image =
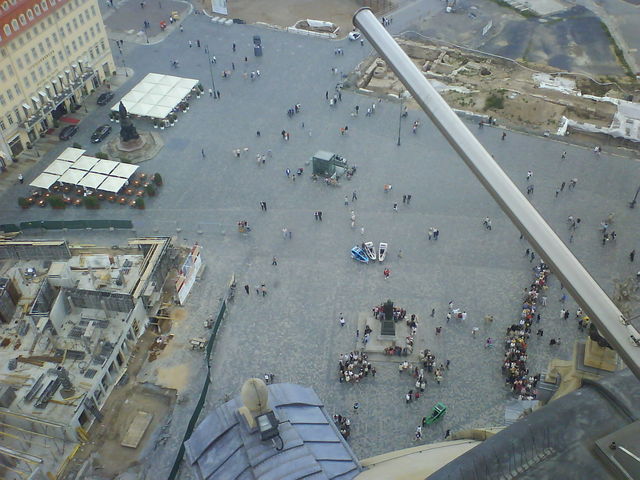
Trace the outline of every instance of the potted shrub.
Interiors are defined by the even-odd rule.
[[[66,205],[61,195],[52,195],[49,199],[50,206],[54,209],[63,209],[67,206]]]
[[[84,197],[84,204],[87,209],[98,209],[100,208],[100,204],[98,198],[95,196],[91,195],[91,196]]]
[[[27,198],[23,197],[19,197],[18,199],[18,203],[21,208],[25,209],[29,208],[30,204],[29,200]]]
[[[145,209],[145,203],[143,198],[137,198],[134,203],[135,208],[141,209]]]
[[[159,173],[155,173],[152,178],[153,183],[158,187],[163,185],[163,180],[160,174]]]
[[[74,148],[78,149],[82,149],[82,145],[76,142],[74,142],[72,146]]]
[[[145,191],[147,195],[151,197],[155,196],[156,192],[156,190],[154,186],[152,185],[148,185],[145,187]]]
[[[95,156],[96,158],[108,160],[109,159],[109,155],[106,153],[100,151],[95,154]]]

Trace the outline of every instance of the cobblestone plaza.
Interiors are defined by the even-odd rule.
[[[162,173],[165,185],[143,212],[109,205],[94,213],[81,210],[19,210],[14,201],[40,171],[37,165],[24,182],[4,194],[1,223],[23,220],[89,218],[132,219],[137,235],[174,234],[182,244],[201,243],[207,271],[187,302],[188,320],[175,325],[172,357],[158,360],[166,365],[190,364],[189,388],[181,394],[159,467],[168,469],[202,385],[202,353],[187,349],[189,338],[206,335],[202,320],[216,313],[230,277],[235,274],[239,288],[218,335],[212,365],[212,385],[206,407],[210,408],[238,393],[244,379],[273,372],[276,381],[313,386],[329,412],[353,416],[350,443],[360,459],[412,445],[416,425],[438,400],[450,407],[443,421],[425,430],[423,443],[442,439],[446,430],[503,425],[505,402],[512,397],[500,372],[505,328],[519,319],[522,293],[534,276],[524,240],[422,112],[412,110],[402,122],[401,145],[397,145],[400,105],[384,98],[369,118],[363,112],[379,99],[345,90],[335,108],[324,99],[340,79],[330,69],[348,73],[372,50],[367,43],[317,39],[249,26],[219,26],[201,15],[185,19],[184,33],[176,32],[157,45],[125,45],[126,65],[134,70],[115,98],[119,98],[150,71],[199,79],[207,90],[212,82],[204,44],[216,58],[212,75],[222,98],[203,97],[192,101],[190,111],[181,115],[176,126],[161,132],[166,145],[157,157],[141,165],[145,171]],[[636,273],[627,256],[636,247],[638,232],[637,211],[626,208],[638,184],[636,161],[547,139],[509,132],[503,141],[501,128],[469,126],[516,184],[526,191],[526,172],[532,169],[535,190],[530,200],[609,294],[615,280]],[[399,357],[370,356],[378,374],[353,385],[338,382],[338,356],[356,349],[356,324],[367,317],[375,332],[379,330],[370,310],[388,299],[418,316],[419,326],[414,350],[431,349],[439,362],[452,361],[440,386],[430,377],[424,397],[405,405],[404,395],[416,382],[409,373],[398,374]],[[531,373],[543,371],[552,357],[569,359],[578,333],[573,317],[577,306],[569,299],[570,321],[560,321],[560,284],[552,275],[548,306],[542,310],[543,338],[532,336],[528,352]],[[319,149],[338,152],[358,167],[354,178],[335,187],[311,181],[309,157]],[[381,264],[362,265],[350,259],[350,247],[367,240],[390,244],[385,265],[392,273],[385,281]],[[598,227],[609,212],[616,212],[617,241],[602,247]],[[88,117],[80,126],[79,143],[106,119],[107,108]],[[469,313],[466,321],[445,322],[448,301]],[[569,214],[583,218],[571,245],[566,220]],[[253,57],[252,35],[261,34],[264,56]],[[576,189],[555,194],[562,181],[578,178]],[[116,243],[128,234],[106,231],[99,239]],[[253,229],[247,236],[237,233],[236,223],[246,219]],[[88,242],[99,238],[96,234],[72,234],[70,238]],[[440,228],[438,242],[427,240],[428,227]],[[484,349],[486,337],[498,339],[496,348]],[[284,172],[305,168],[294,182]],[[400,341],[409,333],[406,325],[397,324]],[[270,152],[265,164],[257,164],[255,155]],[[300,103],[301,111],[289,119],[287,110]],[[493,220],[491,232],[481,225],[487,215]],[[258,69],[261,75],[253,81],[242,76]],[[268,295],[256,295],[255,287],[265,284]],[[562,345],[551,347],[548,339],[562,337]],[[169,65],[172,58],[181,61],[177,72]],[[323,222],[314,220],[313,212],[323,211]],[[413,135],[410,125],[417,119],[421,125]],[[282,140],[281,130],[290,131],[290,141]],[[357,415],[352,415],[352,403],[361,403]],[[334,56],[334,48],[344,48],[344,56]],[[232,70],[231,78],[221,78],[222,70]],[[356,228],[351,228],[351,210],[356,214]],[[482,321],[489,313],[495,317],[493,324]],[[406,194],[413,195],[409,205],[401,203]],[[137,120],[139,131],[152,126]],[[350,115],[357,104],[361,108],[358,117]],[[291,232],[292,239],[283,238],[282,228]],[[248,148],[238,159],[231,152]],[[347,325],[340,327],[339,314],[343,314]],[[436,326],[443,326],[443,334],[435,336]],[[267,212],[261,211],[260,202],[267,202]],[[339,134],[348,125],[348,135]]]

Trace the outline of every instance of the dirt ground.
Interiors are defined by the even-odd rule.
[[[115,388],[101,411],[104,416],[103,422],[93,424],[88,433],[90,442],[82,446],[62,478],[73,479],[84,463],[91,457],[91,468],[84,473],[95,475],[91,478],[114,478],[129,467],[136,464],[147,449],[154,448],[149,439],[158,438],[162,428],[169,419],[176,400],[176,390],[155,385],[136,382],[136,375],[148,357],[148,349],[157,336],[148,329],[138,343],[131,359],[127,372],[129,380],[126,384]],[[136,449],[120,446],[121,442],[138,410],[151,413],[154,417]]]
[[[387,0],[290,0],[233,0],[228,2],[229,18],[238,18],[250,23],[262,22],[283,27],[293,26],[297,21],[308,19],[327,21],[331,22],[340,27],[339,36],[344,37],[353,28],[352,17],[355,11],[364,5],[369,6],[375,11],[388,11],[391,7],[391,2]],[[201,8],[211,13],[211,0],[199,0]]]
[[[533,79],[534,70],[551,74],[558,70],[545,66],[537,66],[532,69],[519,66],[512,62],[464,52],[460,50],[400,39],[401,46],[421,70],[427,72],[427,77],[438,83],[443,97],[452,107],[495,118],[500,124],[539,133],[547,131],[554,133],[560,124],[562,116],[601,126],[609,126],[617,109],[613,104],[600,102],[550,89],[538,88]],[[405,89],[380,58],[368,60],[360,69],[365,74],[357,81],[357,86],[381,94],[397,94]],[[622,92],[610,87],[592,93],[587,85],[581,84],[577,87],[585,93],[623,97]],[[407,106],[417,108],[416,104],[410,101]]]

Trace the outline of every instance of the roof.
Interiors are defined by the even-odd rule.
[[[236,412],[242,404],[239,396],[218,407],[201,422],[185,445],[188,463],[198,479],[253,480],[296,480],[300,479],[327,480],[332,479],[343,480],[352,479],[362,470],[354,454],[339,432],[313,389],[293,384],[283,383],[269,385],[269,404],[280,422],[279,431],[284,445],[282,451],[277,451],[271,442],[261,442],[257,429],[249,430],[245,420]]]
[[[313,156],[313,158],[315,158],[328,161],[332,159],[334,155],[334,153],[329,152],[321,150],[318,150]]]
[[[51,187],[55,183],[59,180],[60,176],[55,174],[47,173],[42,173],[31,182],[30,186],[38,188],[42,188],[47,189]]]
[[[86,150],[71,147],[67,147],[56,159],[61,160],[72,162],[74,162],[80,158],[86,151]]]
[[[164,119],[191,93],[192,89],[198,85],[199,80],[154,73],[149,73],[120,100],[131,115],[136,115]],[[110,110],[119,111],[119,101]]]
[[[519,480],[539,480],[565,478],[569,479],[588,478],[603,480],[613,480],[621,477],[600,454],[595,442],[607,436],[618,433],[637,419],[640,415],[640,384],[628,369],[610,375],[596,383],[583,380],[583,387],[557,400],[514,423],[428,477],[428,480],[446,480],[452,478],[474,478],[474,472],[490,471],[495,479],[517,470]],[[617,443],[633,451],[640,440],[635,434],[635,447],[631,444],[623,444],[624,440],[616,438]]]

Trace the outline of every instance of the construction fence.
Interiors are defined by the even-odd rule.
[[[67,229],[71,230],[88,229],[133,229],[133,223],[129,220],[94,220],[46,221],[42,220],[38,221],[22,222],[18,224],[0,224],[0,231],[7,233],[11,233],[23,231],[40,229],[45,230],[63,230]]]

